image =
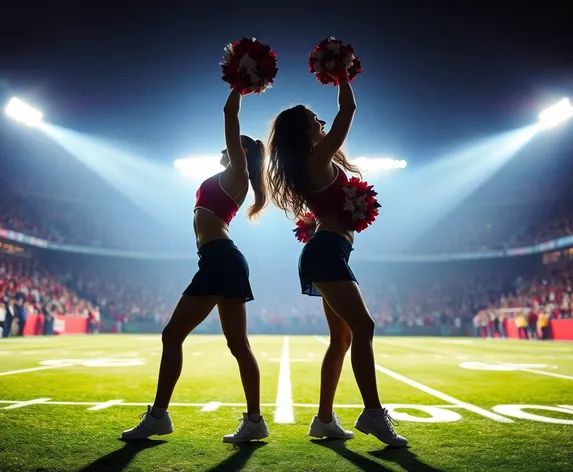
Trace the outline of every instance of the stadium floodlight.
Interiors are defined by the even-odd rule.
[[[17,121],[32,127],[38,126],[42,120],[43,114],[29,105],[14,97],[8,103],[5,108],[6,115]]]
[[[552,106],[542,111],[539,115],[539,123],[542,128],[552,128],[560,124],[573,116],[573,107],[568,98],[564,98]]]

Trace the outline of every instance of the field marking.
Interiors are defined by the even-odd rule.
[[[38,371],[57,368],[70,367],[78,364],[76,363],[67,363],[63,362],[60,364],[35,367],[4,372],[0,372],[0,376],[5,376]],[[137,352],[129,351],[114,355],[107,358],[112,360],[117,359],[122,360],[120,358],[131,357],[135,354],[142,353],[150,353],[157,348],[154,347]],[[216,340],[216,338],[209,338],[190,342],[188,345],[200,344]],[[95,361],[98,359],[84,359],[85,362]],[[19,351],[11,351],[16,353]]]
[[[0,376],[4,376],[17,374],[37,371],[51,369],[66,367],[68,367],[73,365],[75,364],[71,364],[67,363],[69,364],[52,365],[48,366],[43,366],[30,368],[15,370],[14,371],[0,372]]]
[[[120,400],[112,400],[104,402],[92,401],[94,402],[84,401],[60,401],[42,398],[29,401],[19,400],[0,400],[0,404],[21,404],[25,406],[39,404],[66,406],[85,406],[96,407],[102,405],[129,407],[145,407],[149,405],[149,402],[127,402]],[[169,407],[195,407],[200,408],[202,412],[215,411],[221,407],[245,408],[247,403],[232,403],[219,402],[197,403],[190,403],[172,402]],[[364,409],[364,404],[335,404],[334,407],[338,409]],[[308,403],[293,403],[292,406],[296,408],[302,408],[317,409],[320,405]],[[442,405],[415,405],[418,406],[426,406],[435,408],[452,409],[460,408],[459,406],[451,404],[444,404]],[[277,403],[262,403],[260,407],[269,408],[277,407]],[[403,407],[402,405],[392,404],[392,406]],[[95,408],[89,408],[88,410],[95,410]]]
[[[110,401],[103,402],[96,405],[90,408],[88,408],[88,410],[93,411],[97,411],[101,410],[106,409],[119,404],[123,402],[123,400],[108,400]]]
[[[565,408],[551,406],[531,405],[515,405],[512,404],[508,405],[498,405],[493,407],[493,410],[515,418],[554,424],[562,424],[573,425],[573,420],[567,420],[543,416],[536,414],[526,412],[525,410],[529,409],[555,412],[573,414],[573,411]]]
[[[276,408],[274,414],[274,422],[281,424],[290,424],[294,423],[293,403],[292,394],[292,387],[290,375],[289,341],[289,336],[284,336],[281,360],[279,371],[279,375],[276,402]]]
[[[377,364],[375,364],[376,370],[419,390],[449,403],[456,405],[467,410],[495,421],[506,423],[514,423],[514,421],[510,419],[458,399],[432,388],[418,382]],[[315,338],[324,344],[329,345],[327,341],[322,338],[315,336]],[[348,357],[351,354],[347,353]]]
[[[465,409],[465,407],[453,404],[446,405],[386,404],[386,406],[394,418],[403,421],[422,423],[443,423],[459,421],[463,419],[460,414],[451,410]],[[573,420],[569,420],[534,414],[523,411],[529,409],[573,414],[573,406],[565,405],[554,406],[544,405],[497,405],[493,407],[494,411],[516,418],[545,423],[573,425]],[[26,401],[16,401],[0,400],[0,404],[9,404],[0,410],[16,409],[36,405],[90,406],[89,410],[102,410],[102,407],[127,406],[143,408],[149,405],[144,402],[123,402],[119,400],[111,400],[107,402],[88,402],[52,401],[48,398],[40,398]],[[201,403],[175,403],[171,403],[171,407],[190,407],[201,408],[201,411],[216,411],[221,406],[225,407],[242,408],[247,406],[243,403],[230,403],[210,402],[205,404]],[[337,404],[333,406],[338,409],[349,408],[361,410],[364,405]],[[319,405],[311,404],[292,404],[296,407],[317,409]],[[398,410],[415,410],[423,412],[425,416],[417,416],[407,411]],[[276,404],[262,404],[261,407],[272,407]]]
[[[542,371],[534,369],[524,368],[517,368],[518,371],[520,371],[543,375],[569,380],[573,380],[573,376],[569,376],[567,375],[550,372]],[[494,363],[512,366],[512,364],[508,363],[503,363],[495,361],[493,361]]]
[[[221,403],[219,402],[209,402],[202,407],[200,411],[203,412],[210,412],[218,410],[221,405]]]
[[[310,358],[291,358],[289,359],[290,363],[303,362],[316,362],[316,359]],[[270,358],[266,360],[269,362],[273,362],[277,363],[278,362],[282,362],[282,358]]]
[[[520,366],[519,364],[514,364],[509,362],[497,361],[492,359],[490,362],[502,366],[510,367],[517,371],[532,373],[540,375],[544,375],[569,380],[573,380],[573,377],[568,375],[544,371]],[[453,356],[463,357],[460,353],[454,352],[446,353],[448,352],[436,349],[403,343],[395,343],[384,340],[378,340],[380,342],[397,347],[412,349],[416,349],[437,355],[443,355],[450,358]],[[471,355],[471,353],[469,356],[479,360],[479,356]],[[530,354],[534,357],[541,357],[534,354]],[[493,356],[483,356],[490,358]]]
[[[37,398],[39,399],[35,399],[27,401],[18,402],[3,408],[4,410],[15,409],[24,407],[32,405],[44,403],[48,402],[51,398]]]

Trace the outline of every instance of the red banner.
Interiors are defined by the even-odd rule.
[[[549,339],[558,340],[573,340],[573,319],[555,319],[549,321]],[[507,336],[510,338],[518,338],[518,330],[513,320],[508,320],[506,323]]]
[[[56,315],[54,322],[54,334],[79,334],[87,332],[87,318],[76,316],[72,316]],[[42,335],[43,331],[43,324],[44,318],[42,315],[28,314],[27,321],[24,330],[24,336],[35,335]]]

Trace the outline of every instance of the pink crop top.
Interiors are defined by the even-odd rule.
[[[195,210],[200,208],[209,211],[229,225],[232,220],[235,216],[239,208],[234,198],[225,191],[221,185],[221,180],[222,172],[207,179],[201,184],[196,193],[196,201]]]
[[[343,187],[348,183],[348,178],[342,169],[335,165],[336,175],[333,181],[325,187],[317,191],[313,192],[312,196],[308,200],[308,207],[317,218],[320,218],[328,214],[339,211],[343,207],[344,193],[341,189]]]

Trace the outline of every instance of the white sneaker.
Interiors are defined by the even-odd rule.
[[[223,442],[228,443],[241,443],[248,442],[252,440],[258,440],[263,439],[269,436],[269,432],[268,427],[262,415],[260,417],[259,421],[257,422],[250,421],[247,413],[243,413],[243,417],[240,421],[239,427],[235,433],[224,435]]]
[[[331,423],[322,423],[317,416],[314,417],[311,423],[308,435],[319,439],[320,438],[351,439],[354,437],[354,433],[348,430],[344,430],[337,415],[333,412]]]
[[[387,410],[383,408],[383,414],[379,417],[371,417],[366,409],[364,409],[355,422],[355,428],[366,434],[371,434],[378,438],[381,441],[393,447],[405,447],[408,443],[407,439],[397,434],[394,429],[393,425],[397,424],[388,414]]]
[[[134,428],[122,432],[122,439],[129,440],[141,440],[146,439],[151,436],[158,435],[158,436],[173,433],[174,427],[167,411],[161,418],[154,418],[151,414],[151,406],[148,406],[147,412],[142,414],[140,423]]]

